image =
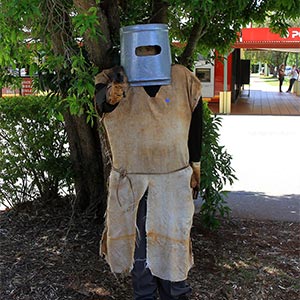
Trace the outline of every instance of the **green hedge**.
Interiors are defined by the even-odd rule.
[[[0,204],[11,207],[19,203],[36,199],[42,200],[57,197],[65,191],[68,193],[72,190],[72,177],[68,146],[66,134],[63,123],[47,115],[47,101],[45,97],[29,96],[23,97],[1,98],[0,101]]]

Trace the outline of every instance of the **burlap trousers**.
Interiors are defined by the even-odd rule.
[[[127,174],[123,171],[112,170],[109,180],[109,193],[106,220],[106,229],[103,235],[100,252],[104,255],[113,272],[117,273],[128,272],[132,270],[134,262],[134,254],[137,238],[136,221],[139,202],[148,188],[146,225],[147,253],[146,264],[153,275],[162,279],[172,281],[182,281],[186,279],[189,271],[193,264],[193,259],[190,238],[190,232],[194,211],[190,182],[192,171],[190,166],[178,171],[166,174]]]

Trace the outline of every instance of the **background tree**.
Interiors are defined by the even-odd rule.
[[[38,89],[52,91],[49,100],[49,109],[59,117],[64,119],[69,141],[73,166],[76,175],[75,180],[77,203],[79,207],[93,211],[97,208],[103,214],[105,206],[105,184],[102,133],[97,130],[93,105],[93,79],[95,74],[105,68],[110,67],[118,62],[119,36],[120,26],[138,23],[158,22],[170,24],[170,37],[182,43],[183,47],[174,51],[174,60],[192,68],[195,53],[200,50],[217,49],[220,53],[226,52],[235,41],[237,33],[241,27],[252,21],[263,22],[267,16],[273,29],[283,33],[288,27],[287,20],[296,18],[300,14],[299,0],[239,0],[235,1],[225,0],[208,1],[164,0],[141,1],[135,0],[64,0],[1,0],[0,27],[0,64],[2,68],[8,66],[15,68],[19,65],[30,65],[30,74],[38,74]]]
[[[257,66],[260,62],[262,67],[266,63],[270,69],[270,74],[271,72],[275,78],[277,76],[275,67],[279,68],[278,67],[281,63],[285,63],[285,66],[289,56],[295,58],[295,54],[290,55],[290,53],[288,52],[274,51],[270,51],[266,49],[267,50],[245,50],[244,54],[244,58],[246,59],[250,59],[252,67],[252,72],[256,72],[260,71]]]

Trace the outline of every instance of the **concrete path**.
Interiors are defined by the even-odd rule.
[[[220,129],[220,144],[225,146],[228,153],[232,155],[232,166],[236,171],[236,176],[240,179],[231,186],[226,186],[226,189],[230,191],[227,201],[232,210],[232,216],[270,220],[281,220],[295,222],[300,222],[300,116],[247,116],[227,115],[222,117],[222,126]]]

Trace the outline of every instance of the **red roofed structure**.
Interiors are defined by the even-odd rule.
[[[234,46],[234,48],[255,49],[264,49],[286,51],[291,52],[295,52],[300,53],[300,28],[288,28],[288,37],[281,37],[279,34],[271,32],[269,28],[243,28],[240,35],[239,39]]]
[[[233,50],[225,60],[216,59],[213,64],[206,63],[205,61],[200,61],[195,64],[195,72],[202,82],[204,99],[214,102],[219,102],[220,91],[229,91],[231,94],[231,100],[236,100],[244,84],[250,84],[250,60],[243,60],[240,56],[240,49],[267,50],[300,53],[300,27],[288,29],[288,36],[282,37],[278,34],[271,32],[269,28],[243,28],[239,34],[238,40],[233,46]]]

